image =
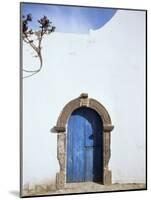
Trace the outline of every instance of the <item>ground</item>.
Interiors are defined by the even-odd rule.
[[[51,192],[47,190],[48,191],[43,191],[40,188],[35,191],[29,191],[25,193],[24,192],[24,196],[30,196],[47,195],[66,194],[73,193],[80,193],[97,192],[112,191],[135,190],[141,190],[146,189],[146,185],[143,183],[136,183],[118,184],[118,183],[107,186],[99,184],[100,183],[90,182],[84,182],[82,183],[68,183],[64,189],[60,190],[55,190],[51,191]]]

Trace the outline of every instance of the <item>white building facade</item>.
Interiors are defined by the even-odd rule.
[[[59,172],[59,165],[57,157],[57,135],[53,133],[52,129],[56,124],[58,118],[62,110],[67,103],[73,99],[77,98],[82,92],[87,93],[91,97],[102,103],[108,111],[111,117],[114,129],[111,133],[111,156],[109,166],[112,172],[112,183],[145,183],[145,150],[146,149],[145,142],[145,78],[145,11],[138,11],[118,10],[111,20],[101,28],[95,31],[91,30],[89,34],[76,34],[55,32],[45,37],[42,44],[43,66],[42,70],[34,76],[29,78],[23,79],[23,185],[46,184],[50,182],[55,183],[56,173]],[[36,66],[38,63],[38,59],[33,57],[32,50],[25,43],[23,46],[23,66]]]

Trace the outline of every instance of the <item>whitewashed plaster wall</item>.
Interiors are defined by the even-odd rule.
[[[110,168],[112,172],[113,183],[118,182],[145,182],[145,123],[144,119],[145,115],[145,100],[144,96],[145,92],[145,12],[119,10],[109,22],[103,27],[95,31],[92,31],[88,34],[53,33],[52,35],[46,36],[43,42],[43,68],[41,72],[34,76],[23,80],[23,184],[45,183],[48,181],[54,181],[56,173],[59,169],[57,158],[56,134],[49,131],[54,126],[61,111],[65,105],[71,100],[77,97],[83,92],[85,92],[102,103],[107,109],[110,114],[115,129],[112,133]],[[33,58],[32,51],[29,47],[24,44],[23,59],[23,66],[30,70],[32,66],[37,66],[38,62],[37,58]]]

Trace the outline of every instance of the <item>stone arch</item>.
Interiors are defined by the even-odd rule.
[[[66,104],[58,118],[56,126],[54,128],[55,132],[58,134],[57,143],[57,155],[60,167],[60,171],[56,176],[56,186],[59,190],[60,189],[64,188],[66,184],[66,149],[67,139],[66,134],[67,136],[66,128],[68,120],[71,115],[73,111],[80,107],[88,107],[95,110],[100,116],[103,122],[103,184],[107,185],[111,184],[112,180],[111,176],[111,172],[108,168],[108,165],[110,157],[110,133],[113,129],[114,127],[112,124],[110,116],[108,112],[104,106],[101,103],[94,99],[90,98],[88,98],[88,94],[84,93],[82,93],[79,97],[73,100]]]

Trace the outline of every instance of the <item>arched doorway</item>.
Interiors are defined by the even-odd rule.
[[[72,113],[68,121],[67,130],[67,171],[66,178],[67,182],[85,182],[89,181],[102,182],[103,184],[103,125],[102,121],[100,117],[96,111],[90,108],[86,107],[81,107],[72,112]]]
[[[56,125],[53,130],[57,133],[57,156],[59,163],[60,167],[60,171],[56,174],[56,187],[59,189],[63,189],[68,181],[67,174],[67,160],[68,152],[67,154],[68,134],[68,121],[70,124],[70,119],[72,119],[72,115],[76,115],[75,114],[79,108],[80,109],[88,108],[84,110],[86,110],[90,109],[97,117],[98,115],[99,123],[95,123],[97,124],[101,124],[99,128],[102,130],[102,140],[103,146],[99,145],[104,149],[101,151],[97,150],[98,153],[102,152],[101,155],[104,159],[101,158],[102,163],[97,165],[100,169],[98,169],[98,171],[100,170],[102,174],[98,174],[98,181],[102,182],[102,184],[107,185],[112,184],[111,170],[109,170],[108,165],[111,153],[110,150],[110,133],[113,129],[114,127],[112,124],[110,116],[108,112],[102,104],[96,100],[91,98],[88,98],[88,94],[84,93],[82,93],[79,97],[73,100],[66,104],[66,105],[63,109],[59,117]],[[87,172],[89,177],[91,174],[91,181],[95,181],[95,175],[92,179],[92,172],[91,173]],[[92,145],[92,141],[88,139],[88,146]],[[94,153],[94,146],[93,149],[90,153],[90,154]],[[94,165],[92,165],[91,171],[94,169]],[[98,154],[96,153],[94,157],[91,158],[93,158]],[[85,113],[83,115],[86,117]],[[95,174],[96,172],[97,170],[95,170]],[[98,143],[97,146],[99,146]],[[92,164],[92,160],[91,163]]]

